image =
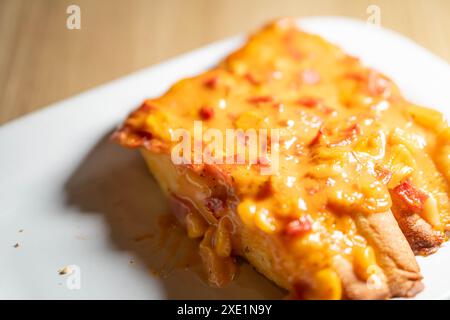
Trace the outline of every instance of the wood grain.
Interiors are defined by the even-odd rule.
[[[411,38],[450,62],[450,0],[317,0],[313,1],[291,0],[73,0],[0,0],[0,124],[92,87],[213,41],[245,31],[251,31],[270,19],[282,16],[341,15],[363,19],[367,18],[366,8],[372,3],[381,7],[381,22],[384,27],[393,29]],[[66,7],[75,3],[81,7],[81,30],[67,30],[66,25]]]

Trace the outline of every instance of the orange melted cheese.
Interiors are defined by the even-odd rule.
[[[227,179],[237,200],[235,209],[241,221],[249,228],[265,233],[284,244],[303,272],[313,274],[330,268],[330,258],[337,254],[344,256],[358,265],[366,266],[377,265],[364,237],[359,235],[352,217],[354,213],[370,214],[389,211],[393,204],[391,193],[403,196],[409,209],[418,212],[438,233],[450,229],[448,181],[450,177],[450,131],[444,118],[439,112],[412,104],[404,99],[393,82],[382,74],[365,66],[356,58],[347,55],[340,49],[317,36],[299,31],[289,20],[280,20],[267,26],[252,36],[244,47],[229,56],[216,67],[198,76],[180,81],[161,97],[148,100],[128,118],[116,137],[124,146],[143,147],[154,153],[169,153],[176,142],[170,140],[172,130],[182,128],[193,131],[193,121],[202,120],[204,128],[231,129],[280,128],[279,171],[277,175],[265,176],[260,174],[259,165],[215,165],[216,169]],[[360,278],[367,277],[365,267],[360,272],[357,265],[355,269]]]

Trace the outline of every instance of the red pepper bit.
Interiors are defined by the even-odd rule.
[[[321,99],[313,97],[302,97],[296,102],[299,104],[306,107],[311,108],[315,107],[320,104],[321,100]]]
[[[214,76],[208,79],[204,82],[204,86],[210,89],[216,89],[218,85],[219,80],[217,76]]]
[[[367,80],[367,76],[361,72],[350,72],[348,73],[347,73],[343,76],[346,78],[357,81],[365,81]]]
[[[324,131],[322,127],[320,127],[316,135],[311,141],[309,144],[309,146],[313,146],[319,143],[321,139],[324,135]]]
[[[271,96],[254,96],[256,97],[252,97],[248,99],[247,98],[247,102],[252,103],[264,103],[273,102],[274,100],[275,99]]]
[[[350,144],[357,136],[361,134],[361,126],[358,124],[354,124],[339,132],[341,137],[340,139],[329,144],[330,147],[343,146]]]
[[[333,108],[328,106],[323,106],[321,110],[322,110],[323,113],[328,115],[333,114],[337,112],[336,109]]]
[[[354,136],[361,134],[361,129],[360,125],[356,123],[345,129],[344,132],[345,137],[349,137]]]
[[[291,221],[287,224],[285,231],[286,236],[299,236],[304,234],[312,230],[312,225],[311,216],[307,215]]]
[[[426,200],[430,197],[424,192],[413,185],[409,179],[407,179],[399,185],[392,190],[393,196],[393,201],[400,205],[401,209],[406,210],[411,213],[419,213],[423,211],[424,204]]]
[[[253,74],[249,73],[248,73],[244,76],[247,81],[248,81],[253,85],[257,85],[262,84],[260,83],[262,82],[257,79],[256,78]]]
[[[199,113],[200,117],[204,120],[208,120],[212,118],[214,115],[214,109],[208,106],[203,106],[199,111]]]

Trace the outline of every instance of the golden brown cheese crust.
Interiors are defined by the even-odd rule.
[[[283,19],[268,25],[251,37],[246,45],[222,61],[218,66],[198,76],[178,82],[163,96],[145,101],[141,107],[133,112],[113,137],[124,146],[142,149],[150,168],[168,194],[189,202],[192,211],[182,218],[191,237],[202,239],[200,249],[208,266],[216,266],[227,280],[224,269],[232,272],[230,265],[233,255],[242,255],[261,272],[278,284],[304,298],[340,298],[363,299],[413,295],[421,290],[421,276],[413,252],[427,254],[435,251],[446,238],[444,232],[450,230],[450,205],[448,187],[450,167],[450,131],[444,117],[439,112],[412,104],[404,99],[393,82],[382,74],[365,66],[322,38],[299,31],[291,20]],[[245,164],[179,165],[171,169],[158,167],[158,154],[169,159],[171,150],[179,142],[171,139],[175,129],[183,128],[194,135],[194,121],[201,120],[204,128],[214,128],[224,132],[228,129],[279,129],[281,133],[279,148],[279,170],[276,175],[266,176],[260,174],[263,163]],[[223,150],[224,159],[236,157],[235,151]],[[214,282],[224,284],[216,274]],[[221,260],[226,267],[217,267]]]

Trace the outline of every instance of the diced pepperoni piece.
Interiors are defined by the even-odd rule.
[[[199,111],[199,113],[200,117],[204,120],[208,120],[212,118],[214,115],[214,109],[211,107],[207,106],[203,106]]]
[[[407,211],[411,213],[419,213],[423,211],[425,201],[430,197],[424,192],[413,185],[409,179],[407,179],[399,185],[392,190],[393,197],[394,203],[401,206],[401,209]]]

